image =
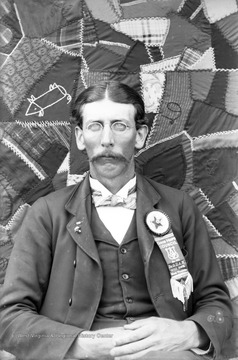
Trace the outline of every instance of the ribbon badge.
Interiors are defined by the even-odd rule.
[[[167,264],[171,276],[170,280],[171,288],[173,296],[182,302],[184,311],[187,309],[187,303],[191,293],[193,290],[193,280],[191,275],[188,270],[186,262],[180,247],[176,238],[171,228],[171,222],[167,214],[159,210],[154,210],[146,215],[145,221],[147,226],[152,233],[155,241],[159,247]]]

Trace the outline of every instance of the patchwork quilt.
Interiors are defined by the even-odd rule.
[[[10,255],[23,219],[36,199],[58,189],[81,181],[88,170],[87,156],[76,148],[74,136],[74,126],[71,120],[71,107],[76,96],[87,87],[101,80],[114,79],[122,81],[138,90],[144,99],[150,131],[145,146],[135,156],[137,170],[157,181],[187,192],[196,202],[205,220],[222,274],[235,304],[238,298],[238,27],[238,0],[26,0],[1,0],[0,7],[0,231],[0,283],[2,284]],[[233,342],[236,346],[236,351],[227,346],[226,359],[238,356],[238,335],[234,335]],[[237,303],[234,310],[238,319]]]

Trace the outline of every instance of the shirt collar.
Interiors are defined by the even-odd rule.
[[[113,194],[102,184],[97,180],[92,178],[93,177],[89,177],[89,180],[91,189],[96,190],[101,192],[102,196],[108,196]],[[116,194],[117,195],[123,198],[127,198],[129,190],[135,186],[136,184],[136,176],[135,176],[125,184]]]

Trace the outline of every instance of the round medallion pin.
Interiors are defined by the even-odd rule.
[[[149,212],[146,216],[145,221],[147,225],[151,232],[158,236],[163,236],[167,234],[170,230],[171,229],[171,225],[169,217],[163,212],[158,210],[156,210]]]

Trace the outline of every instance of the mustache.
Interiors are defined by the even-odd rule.
[[[123,155],[115,153],[108,151],[106,152],[104,152],[100,154],[98,154],[94,156],[92,156],[91,160],[90,158],[90,162],[95,162],[103,158],[112,158],[112,159],[120,161],[125,162],[127,163],[128,161]]]

